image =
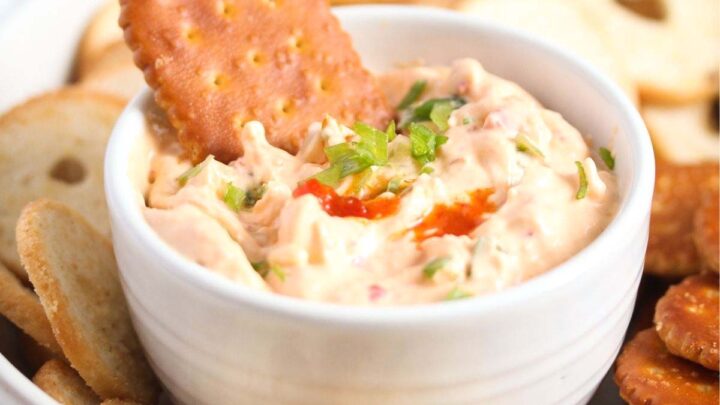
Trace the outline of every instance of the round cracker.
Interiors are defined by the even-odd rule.
[[[706,100],[716,94],[718,83],[718,65],[720,61],[720,26],[717,22],[717,16],[720,12],[720,3],[715,0],[665,0],[665,18],[658,20],[645,17],[621,5],[615,0],[576,0],[584,5],[589,16],[595,20],[602,33],[610,40],[621,59],[626,62],[631,77],[638,85],[643,101],[663,103],[682,103]]]
[[[77,67],[77,74],[80,78],[87,73],[108,46],[114,43],[123,41],[123,33],[119,26],[118,21],[120,13],[120,6],[118,0],[107,0],[104,5],[100,7],[89,23],[81,39],[78,52]]]
[[[705,195],[718,187],[718,163],[681,166],[658,160],[656,170],[656,180],[652,206],[649,240],[645,264],[645,271],[650,274],[669,277],[678,277],[696,273],[701,269],[701,263],[693,239],[693,231],[694,213]]]
[[[680,164],[692,164],[704,162],[717,162],[720,158],[720,145],[717,126],[713,116],[715,106],[711,100],[681,105],[643,104],[642,109],[642,115],[652,137],[652,141],[656,151],[663,159]]]
[[[591,19],[587,18],[579,2],[570,2],[562,0],[488,0],[480,1],[468,0],[460,6],[460,10],[498,23],[525,30],[549,40],[575,53],[607,74],[621,87],[632,101],[637,103],[638,99],[637,89],[633,80],[630,79],[625,65],[615,52],[608,39],[604,37]]]
[[[100,234],[78,213],[58,202],[41,199],[27,205],[21,214],[17,228],[19,253],[42,303],[57,340],[70,363],[94,391],[104,398],[126,398],[149,404],[156,398],[158,388],[154,376],[145,358],[139,341],[133,329],[123,293],[119,282],[115,259],[110,242]]]
[[[36,198],[43,197],[57,199],[82,212],[106,237],[110,234],[103,189],[103,159],[105,147],[115,121],[123,109],[124,101],[115,97],[75,88],[69,88],[37,97],[11,110],[0,118],[0,190],[6,190],[0,194],[0,260],[22,278],[26,277],[17,254],[15,239],[15,224],[23,206]]]
[[[670,352],[714,370],[719,370],[718,350],[719,306],[718,275],[708,273],[703,275],[697,275],[686,278],[683,282],[670,288],[665,295],[658,302],[654,319],[657,332]]]
[[[719,229],[720,225],[719,210],[719,194],[716,189],[714,193],[709,193],[703,200],[695,215],[694,222],[694,239],[696,247],[705,267],[717,273],[720,272],[720,242]]]
[[[638,333],[630,342],[626,344],[616,362],[615,380],[619,386],[621,397],[631,405],[671,404],[718,405],[718,374],[686,360],[674,356],[668,352],[656,332],[651,328]]]

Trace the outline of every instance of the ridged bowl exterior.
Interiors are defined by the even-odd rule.
[[[577,58],[529,36],[468,17],[431,9],[384,6],[361,6],[336,11],[368,67],[381,71],[398,62],[421,58],[430,63],[446,63],[458,57],[477,57],[489,71],[519,83],[552,109],[557,110],[598,145],[613,144],[622,202],[615,220],[592,244],[562,265],[522,285],[486,297],[450,303],[399,308],[377,309],[339,307],[250,291],[234,285],[188,261],[161,242],[141,217],[142,196],[129,177],[138,169],[130,158],[145,131],[143,107],[152,97],[147,89],[131,103],[114,130],[106,160],[106,189],[121,277],[135,325],[155,370],[176,400],[188,404],[579,404],[587,401],[614,360],[629,322],[640,279],[647,240],[654,167],[652,151],[645,128],[632,105],[613,84]]]

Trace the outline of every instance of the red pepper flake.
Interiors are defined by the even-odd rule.
[[[384,296],[386,292],[386,290],[382,287],[376,284],[374,284],[369,287],[369,297],[370,301],[374,302],[378,300]]]
[[[331,216],[344,217],[358,217],[370,219],[379,219],[390,215],[396,212],[399,205],[399,198],[378,198],[364,201],[355,197],[338,195],[332,187],[325,185],[315,179],[311,179],[299,185],[293,193],[295,198],[308,194],[314,195],[318,200],[322,208]]]
[[[451,205],[445,205],[443,204],[435,206],[428,216],[425,217],[422,222],[413,228],[415,235],[415,240],[419,242],[432,237],[439,237],[447,234],[456,235],[467,235],[485,220],[485,214],[494,212],[496,208],[494,204],[488,200],[493,193],[492,189],[479,189],[469,192],[470,202],[457,202]]]

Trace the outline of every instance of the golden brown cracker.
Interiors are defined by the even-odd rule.
[[[7,318],[20,329],[31,337],[41,345],[56,354],[61,354],[62,352],[56,341],[49,323],[40,302],[35,294],[21,284],[20,280],[10,271],[0,264],[0,313]]]
[[[645,265],[645,271],[650,274],[661,276],[676,277],[696,273],[702,268],[693,240],[693,224],[695,211],[701,202],[703,195],[718,187],[718,163],[712,163],[681,166],[658,160],[656,170],[656,180],[651,213],[650,233]]]
[[[720,221],[719,216],[719,194],[717,189],[715,192],[708,193],[704,198],[695,214],[694,223],[694,239],[697,250],[705,267],[717,273],[720,272],[720,248],[719,225]]]
[[[245,0],[202,2],[187,0],[123,0],[120,23],[125,31],[125,40],[135,52],[135,62],[144,71],[146,81],[154,89],[157,103],[167,111],[170,121],[178,130],[178,139],[196,162],[211,154],[225,163],[242,155],[242,146],[238,134],[244,123],[254,119],[263,123],[270,143],[292,152],[297,151],[310,123],[321,120],[328,113],[347,125],[361,120],[377,126],[385,125],[393,114],[374,78],[364,69],[350,39],[331,12],[327,0],[281,0],[269,1]]]
[[[59,403],[65,405],[96,405],[100,403],[100,399],[85,383],[75,370],[60,360],[50,360],[41,367],[32,379],[35,384]]]
[[[133,329],[123,293],[119,282],[115,260],[110,242],[100,234],[78,213],[60,203],[48,200],[38,200],[25,207],[18,222],[17,232],[19,253],[42,303],[58,342],[70,363],[94,391],[104,398],[126,398],[143,402],[152,402],[156,397],[158,386]]]
[[[101,405],[140,405],[139,403],[132,401],[125,400],[119,399],[109,399],[102,402]]]
[[[620,388],[620,396],[631,405],[679,404],[710,405],[718,405],[718,374],[686,360],[672,355],[666,349],[663,343],[652,328],[638,333],[630,342],[626,344],[616,362],[615,379]]]
[[[91,19],[81,39],[78,52],[76,71],[78,77],[84,76],[92,67],[112,43],[118,42],[123,40],[123,33],[119,26],[118,22],[120,11],[119,0],[106,0],[105,4],[102,5]]]
[[[89,219],[105,236],[109,236],[110,230],[103,189],[103,160],[106,144],[115,121],[122,111],[125,101],[114,97],[75,88],[68,88],[36,97],[0,116],[0,191],[0,228],[0,261],[23,278],[27,278],[18,258],[15,240],[15,224],[24,204],[40,197],[46,197],[59,200],[84,213]]]
[[[654,319],[657,332],[670,352],[714,370],[719,370],[718,350],[719,306],[718,278],[717,274],[708,274],[689,276],[679,284],[670,288],[664,296],[658,302]]]
[[[716,111],[712,101],[708,100],[694,103],[679,105],[644,104],[641,109],[642,115],[650,133],[655,151],[664,159],[677,164],[695,164],[705,162],[717,162],[720,158],[720,143],[718,135],[718,128],[713,116]]]

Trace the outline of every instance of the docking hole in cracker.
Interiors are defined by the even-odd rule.
[[[135,55],[135,63],[142,69],[159,105],[167,111],[170,122],[178,131],[178,138],[192,159],[198,163],[209,154],[224,162],[229,162],[243,154],[238,130],[247,122],[254,120],[262,122],[271,144],[296,153],[310,123],[321,121],[327,113],[349,126],[359,120],[384,129],[391,118],[392,111],[372,76],[364,69],[348,35],[342,29],[325,0],[286,0],[282,2],[265,2],[254,0],[237,0],[229,3],[232,7],[217,7],[216,3],[185,0],[122,0],[121,26],[125,31],[125,39]]]

